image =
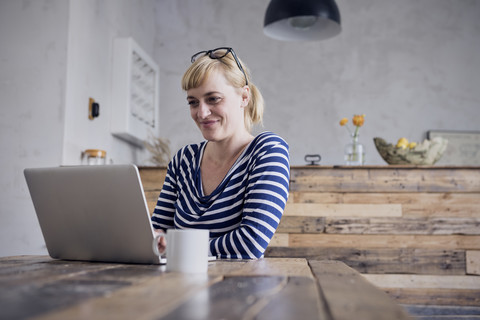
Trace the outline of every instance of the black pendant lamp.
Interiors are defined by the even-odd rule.
[[[266,12],[264,22],[264,33],[268,36],[278,40],[295,41],[324,40],[337,35],[341,32],[340,14],[339,10],[334,0],[271,0]]]

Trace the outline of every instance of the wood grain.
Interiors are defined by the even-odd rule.
[[[289,246],[289,235],[288,233],[284,233],[276,232],[272,238],[269,244],[270,247],[281,246],[279,247],[284,247]]]
[[[432,288],[457,289],[480,290],[480,277],[474,276],[459,276],[445,275],[441,276],[429,275],[416,275],[394,274],[363,274],[362,276],[366,278],[369,282],[381,288]]]
[[[194,295],[190,299],[168,314],[161,318],[165,320],[190,319],[222,319],[226,318],[235,319],[293,319],[298,317],[302,319],[317,319],[325,313],[319,307],[316,288],[314,280],[310,278],[299,278],[250,276],[229,277],[223,281],[215,283]],[[238,303],[244,300],[248,303]],[[205,309],[205,305],[212,306]]]
[[[384,274],[393,273],[443,275],[465,275],[465,251],[461,250],[425,249],[410,248],[390,249],[391,248],[373,249],[335,248],[325,247],[268,247],[265,256],[268,257],[305,257],[310,259],[323,260],[336,260],[341,261],[361,273],[371,273]]]
[[[420,235],[480,235],[480,218],[404,218],[361,218],[353,219],[347,218],[341,219],[327,218],[325,222],[325,233],[340,234],[371,234]]]
[[[345,265],[334,261],[310,261],[309,263],[316,278],[322,295],[328,306],[332,319],[353,319],[362,320],[385,319],[388,313],[388,319],[410,319],[407,313],[398,305],[392,302],[388,295],[380,291],[363,278],[357,272]],[[340,277],[343,281],[338,281]]]
[[[277,229],[277,232],[288,233],[323,233],[325,230],[325,217],[305,217],[287,216],[283,216]]]
[[[372,193],[365,189],[361,189],[354,192],[291,192],[290,197],[292,203],[344,204],[400,204],[402,208],[402,216],[409,217],[472,217],[480,218],[480,195],[477,193],[448,193],[394,192]]]
[[[476,275],[480,275],[480,251],[477,251],[470,250],[466,251],[466,272],[467,274]]]
[[[156,276],[138,283],[133,286],[129,286],[114,292],[110,292],[102,297],[85,301],[63,310],[49,313],[37,319],[53,320],[58,319],[103,319],[107,320],[130,319],[157,319],[161,318],[195,295],[195,294],[211,284],[216,282],[221,281],[222,277],[209,278],[203,275],[197,276],[186,277],[180,274],[168,274],[168,276]]]
[[[480,235],[480,218],[431,218],[419,217],[397,218],[337,218],[301,217],[283,216],[277,231],[285,233],[316,233],[339,234],[382,234],[411,235]]]
[[[160,192],[161,191],[145,191],[145,195],[147,202],[148,207],[149,209],[150,215],[152,215],[156,205]]]
[[[386,294],[369,283],[357,272],[338,261],[308,261],[302,258],[296,259],[273,258],[241,261],[220,260],[210,263],[208,273],[199,275],[165,272],[165,266],[122,264],[110,264],[52,260],[47,257],[39,258],[33,256],[31,261],[20,258],[0,259],[0,286],[9,290],[0,290],[0,307],[2,319],[32,318],[39,319],[146,319],[277,319],[379,319],[379,315],[389,319],[408,319],[402,308],[393,302]],[[30,273],[28,280],[22,282],[19,275],[13,285],[5,285],[14,268],[18,268],[20,274]]]
[[[7,284],[10,290],[0,290],[0,303],[2,317],[10,318],[35,316],[39,319],[173,319],[191,318],[209,319],[228,314],[234,318],[249,314],[252,318],[256,317],[286,319],[294,314],[301,315],[306,319],[317,319],[321,311],[316,285],[306,260],[277,258],[252,261],[221,260],[210,263],[208,274],[197,275],[174,273],[165,273],[165,266],[90,263],[53,260],[44,257],[34,263],[27,263],[21,259],[0,259],[0,274],[5,276],[0,282],[3,288]],[[28,273],[29,277],[23,281],[5,282],[12,276],[13,268],[17,268],[20,275]],[[239,301],[239,295],[245,298]]]
[[[445,289],[439,288],[435,289],[429,288],[383,288],[384,291],[393,299],[398,303],[402,304],[448,306],[480,306],[480,290],[450,289]]]
[[[336,170],[325,168],[299,168],[291,171],[291,180],[290,191],[327,192],[359,192],[359,190],[365,190],[365,192],[476,192],[480,192],[480,170],[476,168],[422,168],[418,167],[412,168],[396,168],[385,166],[387,167],[365,168],[339,168]]]
[[[297,277],[289,277],[285,288],[268,301],[264,301],[260,306],[264,305],[262,309],[258,312],[251,312],[242,315],[242,319],[283,319],[287,320],[294,319],[327,319],[325,307],[321,302],[318,292],[318,288],[316,282],[313,278]]]
[[[78,262],[73,264],[69,262],[60,260],[54,260],[44,256],[32,260],[37,262],[33,263],[17,260],[16,263],[11,263],[16,260],[8,260],[7,264],[2,260],[0,264],[1,271],[0,276],[0,281],[4,284],[10,286],[28,286],[33,282],[44,285],[57,281],[68,280],[74,277],[81,277],[87,275],[92,272],[101,272],[115,268],[118,268],[118,265],[105,263],[89,264]],[[66,268],[70,269],[68,275],[62,272]]]
[[[402,216],[402,208],[400,204],[332,204],[310,203],[287,203],[284,213],[285,216],[302,216],[325,217],[398,217]]]
[[[429,276],[434,277],[480,275],[480,167],[402,166],[369,166],[353,167],[309,166],[295,167],[291,168],[290,193],[286,208],[278,229],[266,251],[266,257],[306,257],[318,259],[338,259],[361,272],[369,274],[399,274]],[[387,288],[397,294],[398,299],[415,303],[446,303],[461,302],[461,296],[470,304],[479,301],[478,291],[447,288]],[[153,191],[145,190],[152,212],[159,192],[159,187],[152,184]],[[422,292],[431,294],[431,299],[427,296],[421,297]],[[158,175],[154,180],[163,180]]]
[[[29,318],[33,316],[48,314],[62,308],[69,308],[107,296],[113,292],[120,292],[125,288],[138,285],[150,278],[159,274],[158,267],[149,265],[134,265],[74,262],[55,260],[45,257],[45,262],[26,263],[15,266],[15,271],[12,272],[12,267],[3,265],[3,259],[0,265],[1,275],[0,282],[2,288],[9,288],[0,291],[0,307],[2,318],[8,319],[23,318]],[[62,319],[73,318],[69,316]],[[46,316],[50,319],[54,317]]]
[[[423,248],[452,250],[461,249],[468,250],[466,249],[480,250],[480,236],[443,235],[434,236],[416,235],[376,235],[326,234],[288,234],[289,247],[342,247],[362,249],[371,248]],[[281,233],[277,236],[281,237]]]
[[[247,261],[240,267],[225,274],[225,276],[253,276],[276,275],[291,276],[312,277],[311,271],[305,258],[271,258],[265,259]],[[230,261],[220,261],[220,263],[233,263]]]
[[[163,185],[166,175],[166,168],[160,167],[139,167],[139,171],[144,191],[160,191]]]

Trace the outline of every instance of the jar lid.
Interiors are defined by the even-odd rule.
[[[106,152],[105,150],[97,149],[88,149],[84,151],[84,154],[88,156],[89,157],[105,158],[106,156]]]

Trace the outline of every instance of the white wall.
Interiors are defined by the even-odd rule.
[[[358,113],[366,113],[366,122],[361,132],[361,139],[367,147],[367,164],[383,164],[372,143],[373,136],[381,136],[392,142],[402,136],[419,141],[429,129],[479,130],[480,106],[480,19],[480,1],[470,0],[372,0],[338,1],[343,21],[343,33],[327,41],[304,43],[279,42],[265,37],[262,32],[263,16],[269,0],[245,0],[38,0],[34,1],[0,0],[0,161],[0,255],[46,253],[22,172],[25,167],[80,163],[80,151],[89,148],[104,148],[115,163],[145,163],[147,154],[109,135],[109,115],[116,110],[111,104],[110,87],[112,41],[115,36],[131,36],[160,64],[160,136],[170,139],[172,150],[202,139],[190,118],[184,94],[180,88],[180,80],[193,52],[225,45],[232,46],[251,69],[254,81],[261,89],[266,99],[265,130],[272,130],[286,138],[290,145],[292,165],[304,164],[303,156],[308,153],[321,153],[324,164],[341,164],[348,135],[345,129],[338,126],[339,119]],[[89,96],[100,102],[100,117],[92,121],[87,119],[87,105]]]
[[[149,155],[137,148],[116,138],[110,134],[110,114],[118,111],[111,103],[111,85],[113,42],[114,37],[132,37],[152,57],[156,32],[155,25],[157,17],[153,0],[136,1],[124,0],[70,0],[70,14],[69,25],[66,111],[63,159],[63,164],[79,164],[81,157],[81,152],[86,149],[97,148],[106,150],[108,162],[119,163],[146,163]],[[100,116],[92,120],[88,120],[88,105],[89,97],[94,98],[100,105]]]
[[[385,164],[374,148],[373,137],[380,136],[393,143],[404,136],[412,140],[423,140],[426,131],[433,129],[464,130],[480,130],[480,89],[480,1],[462,0],[403,0],[337,0],[342,16],[343,32],[338,36],[323,42],[282,42],[267,38],[262,33],[264,13],[269,1],[165,0],[156,3],[160,14],[157,50],[163,85],[161,90],[162,102],[161,134],[172,141],[172,150],[200,137],[189,117],[184,95],[179,88],[179,82],[192,54],[198,51],[223,46],[232,46],[251,69],[254,82],[261,88],[266,101],[265,128],[281,135],[290,143],[292,164],[304,164],[304,154],[321,153],[324,164],[343,164],[343,149],[349,138],[347,131],[337,124],[342,117],[350,118],[355,114],[366,114],[365,124],[360,133],[360,139],[367,148],[367,164]]]
[[[23,176],[23,169],[27,167],[42,166],[52,166],[60,164],[62,157],[62,149],[66,79],[68,12],[68,1],[34,1],[29,3],[24,1],[7,1],[1,0],[0,6],[0,169],[0,255],[24,254],[44,252],[43,240]]]
[[[153,0],[138,1],[120,0],[40,0],[32,1],[0,0],[0,9],[0,115],[1,176],[0,187],[0,256],[23,254],[46,254],[44,243],[23,176],[23,169],[27,167],[57,166],[61,164],[79,164],[81,151],[90,148],[101,148],[107,150],[107,157],[115,163],[146,163],[148,155],[126,143],[113,137],[110,133],[109,115],[116,110],[110,103],[112,41],[114,37],[133,37],[147,53],[153,56],[157,17]],[[88,97],[92,97],[100,103],[100,117],[92,121],[88,119]]]

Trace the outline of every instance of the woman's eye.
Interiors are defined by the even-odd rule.
[[[188,104],[190,107],[194,107],[198,106],[198,101],[192,100],[190,100],[189,102],[188,100]]]
[[[222,99],[221,97],[210,97],[207,99],[207,103],[211,104],[215,104],[219,103]]]

